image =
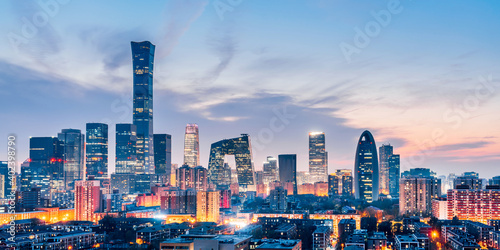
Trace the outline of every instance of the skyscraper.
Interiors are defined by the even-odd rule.
[[[389,157],[388,161],[389,175],[389,193],[393,198],[395,197],[399,197],[399,189],[400,169],[400,155],[398,154],[394,154]]]
[[[234,155],[235,157],[238,182],[240,188],[247,189],[252,189],[255,191],[254,171],[252,161],[252,154],[250,138],[247,134],[242,134],[240,137],[222,140],[211,145],[208,173],[209,181],[217,185],[227,185],[224,180],[224,163],[225,155]]]
[[[195,167],[200,165],[199,148],[199,132],[198,125],[196,124],[187,124],[186,127],[185,131],[184,148],[184,163],[191,167]]]
[[[355,159],[355,175],[354,182],[356,199],[361,199],[369,203],[378,200],[379,180],[379,173],[377,151],[375,140],[370,132],[366,130],[362,134],[358,142]]]
[[[63,160],[64,164],[64,180],[67,190],[74,186],[74,180],[82,180],[85,178],[84,167],[84,152],[85,138],[83,134],[82,136],[81,130],[75,129],[62,129],[61,133],[58,134],[58,138],[62,143],[64,156]]]
[[[266,161],[263,164],[263,183],[267,185],[272,182],[280,180],[279,179],[279,174],[277,162],[277,159],[271,156],[268,156]]]
[[[133,65],[133,124],[137,126],[137,162],[138,166],[136,172],[143,174],[154,174],[153,125],[153,77],[154,59],[155,45],[148,41],[142,42],[131,42]]]
[[[284,154],[278,156],[279,166],[279,171],[280,181],[281,183],[285,183],[289,182],[292,183],[293,187],[293,194],[297,196],[297,188],[296,167],[297,169],[296,162],[297,162],[296,158],[296,154]]]
[[[95,215],[96,212],[101,212],[101,195],[100,184],[99,180],[89,180],[85,181],[77,181],[75,184],[75,217],[77,221],[90,221],[97,222],[97,219]]]
[[[316,182],[328,182],[328,172],[327,153],[325,149],[325,132],[309,132],[309,167],[310,177],[313,183]]]
[[[104,177],[108,177],[108,125],[103,123],[87,123],[86,126],[86,176]]]
[[[154,134],[154,152],[155,170],[155,174],[160,175],[165,175],[170,184],[171,166],[171,135],[167,134]]]
[[[61,142],[55,137],[30,137],[30,153],[29,166],[22,167],[21,172],[22,177],[21,182],[21,191],[30,191],[32,187],[40,187],[42,198],[50,199],[51,189],[64,189],[63,152],[63,147]]]
[[[380,187],[379,192],[381,194],[385,194],[385,195],[389,194],[389,158],[393,153],[393,148],[394,147],[389,144],[383,144],[379,149],[379,161],[380,165],[379,178],[379,183]]]
[[[137,156],[136,145],[137,141],[136,130],[136,125],[132,124],[116,124],[116,149],[115,172],[118,174],[131,174],[136,172],[137,160]]]
[[[11,194],[12,187],[13,186],[11,185],[16,183],[16,179],[14,175],[9,175],[9,172],[8,161],[0,161],[0,188],[3,192],[0,192],[0,198],[7,198],[7,196]]]

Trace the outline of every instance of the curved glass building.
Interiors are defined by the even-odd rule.
[[[362,133],[358,142],[355,159],[355,179],[354,177],[355,195],[356,199],[361,199],[365,201],[370,202],[378,200],[379,186],[379,173],[377,149],[375,141],[371,133],[367,130]]]

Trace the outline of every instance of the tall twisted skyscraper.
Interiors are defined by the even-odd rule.
[[[354,182],[356,199],[361,199],[365,201],[370,202],[378,200],[379,188],[379,174],[377,150],[374,138],[369,131],[364,131],[360,137],[357,147],[355,159],[355,175]]]
[[[199,132],[198,125],[196,124],[187,124],[185,132],[184,149],[184,163],[189,166],[191,167],[195,167],[200,165],[199,148]]]
[[[148,41],[142,42],[131,42],[133,65],[133,123],[137,128],[137,164],[138,173],[153,174],[154,170],[153,129],[153,75],[154,59],[155,45]]]
[[[327,153],[325,149],[325,132],[309,132],[309,167],[310,177],[313,183],[318,182],[328,182],[328,172],[327,157]]]

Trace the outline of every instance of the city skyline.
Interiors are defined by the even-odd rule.
[[[314,70],[303,65],[304,55],[299,53],[295,62],[291,52],[295,48],[304,48],[305,43],[297,41],[277,50],[278,41],[275,36],[261,44],[236,31],[244,25],[232,22],[238,19],[245,23],[259,14],[270,13],[284,18],[306,5],[314,12],[326,15],[336,5],[316,2],[310,6],[302,2],[287,6],[287,11],[279,15],[279,4],[270,4],[267,9],[258,9],[258,4],[247,1],[238,6],[221,20],[211,6],[191,3],[195,10],[183,8],[182,4],[155,5],[169,13],[179,11],[192,17],[196,21],[189,22],[180,18],[171,21],[186,28],[175,37],[183,41],[176,44],[166,43],[151,31],[135,35],[132,28],[118,27],[124,33],[107,35],[97,32],[86,31],[84,27],[92,25],[90,21],[75,31],[91,33],[98,45],[87,43],[71,32],[63,39],[77,39],[74,46],[63,47],[64,40],[57,44],[61,47],[52,47],[46,43],[61,35],[66,21],[74,26],[75,22],[70,16],[84,4],[75,2],[62,6],[59,11],[50,21],[50,26],[40,28],[35,39],[40,42],[21,46],[25,51],[6,51],[0,58],[4,66],[0,73],[4,82],[17,82],[14,86],[4,90],[2,102],[19,103],[5,112],[20,122],[0,125],[4,137],[11,133],[18,134],[19,161],[28,159],[29,137],[56,136],[61,129],[73,128],[85,131],[85,123],[102,122],[109,125],[109,155],[114,156],[115,123],[130,123],[132,119],[131,85],[132,81],[129,42],[149,40],[158,46],[159,59],[155,70],[155,133],[172,134],[172,162],[182,165],[183,127],[187,123],[198,123],[202,130],[200,134],[201,166],[208,167],[209,145],[224,138],[231,138],[245,132],[252,137],[255,169],[261,169],[266,157],[282,154],[297,154],[297,170],[302,171],[308,168],[307,133],[311,131],[324,131],[327,138],[326,151],[330,152],[328,165],[330,174],[335,169],[354,169],[353,153],[359,132],[369,129],[379,143],[391,143],[401,156],[401,170],[417,167],[428,167],[442,174],[449,174],[451,166],[456,173],[466,172],[473,164],[482,177],[489,178],[498,174],[499,150],[495,128],[500,123],[494,113],[499,101],[495,91],[489,96],[489,90],[498,88],[492,54],[499,51],[480,40],[488,34],[488,42],[499,38],[489,32],[472,28],[478,26],[497,25],[496,18],[485,13],[481,19],[473,21],[459,9],[450,18],[465,15],[462,33],[452,33],[449,38],[438,36],[426,38],[453,45],[440,54],[446,59],[442,65],[434,69],[422,66],[426,62],[414,55],[396,56],[397,51],[404,51],[407,47],[396,47],[378,67],[371,60],[388,52],[383,42],[394,43],[393,39],[403,32],[410,19],[420,17],[418,11],[430,7],[423,3],[404,3],[402,14],[394,15],[391,24],[348,64],[337,46],[342,42],[351,43],[355,26],[362,27],[373,18],[369,11],[381,11],[387,6],[374,3],[362,6],[358,14],[350,19],[339,15],[348,25],[344,27],[327,20],[333,34],[339,31],[340,38],[329,45],[319,44],[318,48],[328,48],[332,60],[325,64],[317,62],[323,57],[313,57],[316,66]],[[331,77],[324,72],[340,73],[349,66],[368,76],[359,78],[350,75],[358,72],[350,69],[317,89],[308,91],[294,80],[289,91],[283,91],[284,83],[291,78],[257,66],[257,62],[280,66],[285,72],[298,71],[299,66],[314,77],[303,82],[320,82]],[[103,72],[103,68],[93,68],[76,63],[79,53],[100,51],[109,48],[110,37],[115,48],[95,58],[109,67],[106,84],[95,85],[96,72]],[[12,30],[2,28],[5,34],[18,33],[22,26],[21,17],[42,10],[36,3],[28,12],[19,12],[20,8],[16,3],[0,3],[4,10],[18,10],[1,16],[8,22],[13,23]],[[282,113],[284,108],[291,115],[283,130],[273,132],[270,142],[258,134],[269,129],[269,121],[276,117],[275,109]],[[185,50],[204,37],[210,40],[200,49],[200,62],[206,63],[192,81],[186,66],[199,58]],[[239,83],[254,82],[269,76],[273,87],[246,93]],[[61,59],[70,63],[61,66],[68,72],[54,74],[49,58]],[[494,3],[479,3],[467,11],[476,12],[500,8]],[[230,54],[231,67],[218,69],[219,61],[213,59],[213,52],[224,63],[222,51]],[[146,26],[161,18],[159,13],[142,23],[133,23],[133,27]],[[238,66],[248,69],[254,80],[239,76]],[[459,35],[461,40],[469,34],[473,34],[462,47],[451,41]],[[445,6],[439,5],[428,15],[431,20],[439,20],[439,10]],[[462,106],[479,101],[479,106],[457,114]],[[366,119],[372,119],[374,111],[385,118],[368,124]],[[404,62],[392,70],[381,69],[391,62]],[[249,26],[252,34],[264,27],[259,23]],[[310,33],[298,24],[297,29],[315,38],[320,34]],[[244,65],[241,60],[256,59],[256,65]],[[424,155],[418,144],[433,148]],[[111,173],[114,168],[114,159],[110,156],[108,168]],[[417,47],[427,56],[439,47],[427,50]],[[293,32],[284,30],[282,34],[288,38],[293,37]],[[481,89],[481,98],[476,96],[473,89]],[[8,40],[4,40],[5,49],[12,47]],[[50,67],[46,69],[39,68],[34,62]],[[425,21],[422,28],[410,26],[418,30],[429,27]],[[213,29],[212,37],[202,32]],[[358,92],[358,88],[374,93],[369,94]],[[318,24],[319,19],[311,18],[311,24]],[[306,75],[299,74],[296,78],[303,81]],[[52,48],[55,52],[52,58],[47,54]],[[431,141],[435,136],[438,140],[435,146]],[[50,121],[45,110],[51,110]],[[79,110],[78,114],[71,114],[70,110]],[[371,100],[367,106],[361,100]],[[87,57],[82,56],[81,61],[86,63]],[[414,42],[404,40],[412,45],[419,46]],[[420,103],[421,98],[426,98],[426,103]],[[222,39],[228,43],[215,43]],[[54,111],[66,115],[53,115]],[[308,53],[318,53],[313,48]],[[402,100],[396,96],[408,96]],[[422,87],[415,86],[425,81]]]
[[[376,1],[280,0],[251,0],[81,1],[57,0],[17,1],[0,1],[0,49],[0,103],[4,106],[0,128],[5,156],[0,158],[0,249],[13,249],[292,250],[459,250],[500,249],[500,114],[500,82],[497,69],[500,37],[500,2],[455,0],[451,2],[399,0]]]

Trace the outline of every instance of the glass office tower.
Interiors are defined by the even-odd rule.
[[[148,41],[143,42],[131,42],[133,65],[133,124],[137,126],[137,155],[138,173],[147,174],[154,174],[153,125],[153,75],[154,59],[155,45]]]

